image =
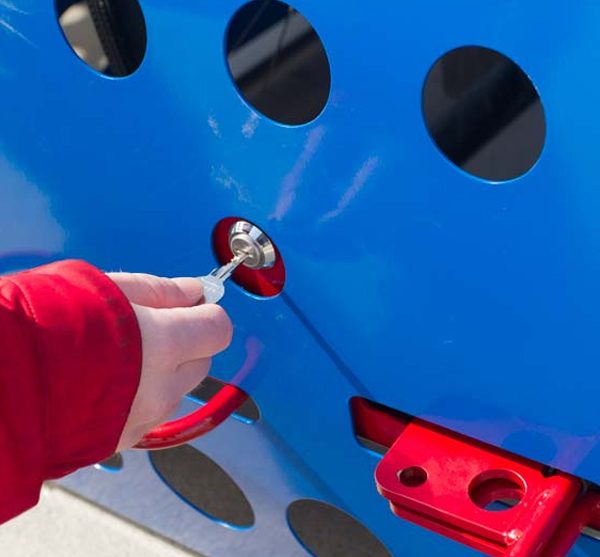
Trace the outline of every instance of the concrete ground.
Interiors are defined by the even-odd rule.
[[[0,555],[17,557],[202,557],[197,554],[182,549],[163,539],[113,515],[78,497],[56,486],[50,485],[44,488],[40,504],[34,509],[0,527]]]

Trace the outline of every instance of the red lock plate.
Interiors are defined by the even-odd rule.
[[[582,484],[578,478],[559,472],[548,474],[545,466],[418,419],[413,419],[407,423],[403,422],[398,437],[378,466],[375,474],[378,490],[389,501],[392,511],[399,516],[493,556],[532,557],[543,555],[543,550],[572,506]],[[509,503],[490,511],[490,506],[499,501]]]

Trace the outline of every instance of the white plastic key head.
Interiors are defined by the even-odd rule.
[[[223,280],[211,274],[199,278],[203,285],[204,291],[204,303],[215,304],[219,302],[223,296],[225,291]]]
[[[229,262],[215,269],[208,275],[197,278],[203,283],[204,289],[204,299],[205,303],[217,303],[223,296],[225,291],[224,287],[224,283],[232,274],[248,257],[246,253],[240,253],[232,258]]]

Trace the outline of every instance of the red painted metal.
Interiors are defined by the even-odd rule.
[[[350,403],[356,435],[388,448],[376,470],[375,477],[378,490],[389,502],[391,510],[398,516],[490,555],[501,557],[564,557],[585,526],[600,524],[600,495],[593,492],[578,498],[584,484],[579,478],[560,472],[551,472],[543,465],[422,420],[414,418],[362,398],[353,398]]]
[[[376,469],[376,479],[379,491],[389,501],[392,510],[395,514],[494,556],[537,556],[566,514],[581,488],[578,479],[560,472],[546,478],[544,466],[416,419],[408,424]],[[417,486],[402,485],[399,473],[412,467],[420,467],[427,475],[426,481]],[[488,503],[506,499],[521,500],[514,506],[498,512],[485,509]]]
[[[248,396],[245,392],[236,386],[227,384],[204,405],[192,413],[178,419],[170,421],[156,428],[144,436],[135,448],[152,450],[168,448],[183,444],[212,430],[238,410],[241,405],[247,400]]]
[[[389,449],[411,420],[410,416],[361,397],[353,397],[350,401],[350,409],[353,422],[354,432],[357,437],[366,439],[381,446]]]
[[[275,245],[276,260],[272,267],[257,270],[248,268],[242,265],[237,268],[232,275],[232,280],[249,292],[262,297],[272,297],[280,293],[284,286],[286,274],[282,256]],[[213,248],[217,259],[220,264],[224,264],[230,261],[233,255],[229,246],[229,232],[232,226],[240,220],[246,220],[239,217],[227,217],[218,222],[213,232]]]
[[[578,501],[570,511],[549,543],[543,554],[543,557],[563,557],[567,554],[583,531],[585,527],[590,526],[598,530],[600,529],[600,493],[596,492],[589,492]]]

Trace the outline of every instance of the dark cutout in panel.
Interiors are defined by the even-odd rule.
[[[441,151],[455,164],[467,172],[490,181],[506,181],[523,175],[537,162],[543,148],[546,132],[544,109],[536,88],[521,68],[511,60],[499,52],[479,46],[464,46],[448,52],[435,63],[427,76],[423,92],[423,110],[425,122],[431,136]]]
[[[591,527],[587,527],[583,529],[583,534],[597,541],[600,541],[600,530]]]
[[[345,512],[327,503],[308,499],[302,499],[294,502],[289,506],[287,512],[288,522],[292,531],[297,538],[314,557],[392,557],[391,553],[383,545],[363,524]]]
[[[194,390],[190,392],[188,396],[194,399],[204,402],[208,401],[222,389],[225,383],[213,377],[208,376],[204,379],[201,384],[197,386]],[[234,416],[247,423],[255,423],[260,417],[260,413],[258,407],[252,398],[248,398],[237,411]]]
[[[255,522],[253,509],[243,492],[231,477],[216,463],[206,455],[189,445],[185,445],[174,448],[149,452],[149,458],[154,468],[165,483],[178,495],[190,505],[210,518],[227,526],[242,529],[250,528]]]
[[[320,38],[305,17],[288,4],[275,0],[254,0],[241,7],[232,17],[227,30],[225,42],[227,62],[231,76],[243,98],[251,105],[266,116],[280,123],[291,125],[305,124],[316,118],[326,106],[330,90],[330,68],[328,58]]]
[[[350,413],[354,435],[359,444],[372,453],[382,456],[389,449],[403,429],[402,424],[410,422],[411,416],[381,404],[361,397],[352,397],[349,402]],[[381,416],[390,416],[388,420],[382,421]]]
[[[96,465],[100,469],[111,472],[116,472],[120,471],[123,467],[123,456],[119,453],[115,453],[110,457],[102,461]]]
[[[56,0],[57,16],[65,38],[77,56],[97,71],[113,77],[123,77],[131,74],[139,67],[145,55],[147,38],[144,16],[140,6],[136,0]]]
[[[388,448],[369,439],[356,434],[355,437],[359,444],[363,447],[368,451],[377,455],[384,455]]]

